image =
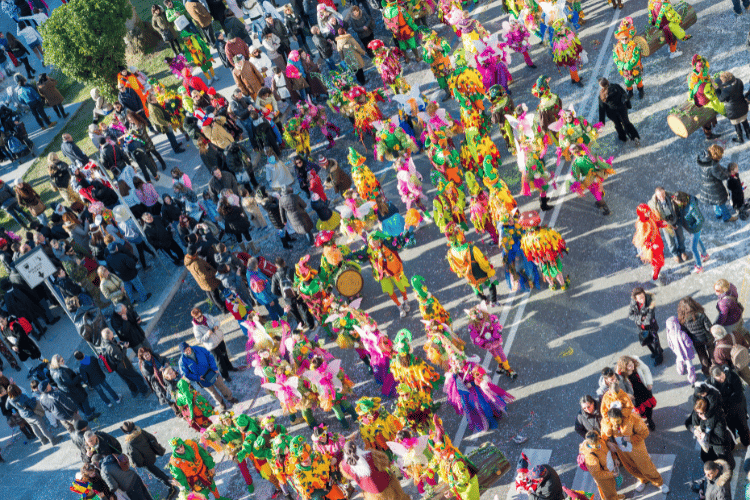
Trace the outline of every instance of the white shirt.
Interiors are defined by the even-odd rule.
[[[266,54],[261,51],[259,56],[255,57],[251,54],[249,61],[263,74],[264,78],[274,65],[271,60]]]
[[[38,41],[40,44],[43,40],[39,33],[32,27],[27,26],[23,29],[17,28],[17,35],[23,37],[27,44],[27,45],[31,45],[33,43]]]

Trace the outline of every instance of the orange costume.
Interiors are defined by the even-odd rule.
[[[618,500],[625,497],[617,494],[616,474],[608,469],[607,462],[607,456],[608,450],[602,438],[596,444],[592,446],[588,441],[584,441],[579,447],[579,451],[584,458],[584,462],[588,471],[592,476],[598,488],[601,500]]]
[[[144,111],[147,117],[149,116],[149,112],[146,99],[148,92],[145,88],[145,77],[140,73],[133,73],[129,71],[124,76],[122,72],[118,73],[117,78],[118,86],[122,84],[127,87],[131,88],[137,93],[143,104]]]
[[[601,424],[602,436],[609,438],[615,438],[620,449],[616,454],[627,471],[642,483],[651,483],[658,487],[663,484],[663,480],[651,459],[645,445],[645,439],[650,433],[644,420],[633,412],[629,417],[623,418],[620,425],[605,415]]]
[[[635,224],[636,230],[633,239],[633,243],[637,250],[642,261],[647,264],[650,263],[653,269],[653,279],[657,281],[660,271],[664,265],[664,244],[659,229],[667,227],[667,223],[659,219],[657,215],[653,213],[647,204],[640,204],[637,208],[637,214],[638,218]]]

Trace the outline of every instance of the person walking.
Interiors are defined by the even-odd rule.
[[[157,457],[165,456],[166,450],[158,441],[154,435],[137,426],[131,421],[126,421],[120,426],[120,430],[125,434],[124,439],[123,452],[128,458],[131,464],[139,468],[145,468],[161,482],[169,488],[168,498],[172,498],[172,495],[176,495],[177,489],[172,483],[171,477],[164,472],[164,470],[156,465]]]
[[[100,346],[100,350],[106,361],[113,371],[115,371],[125,383],[130,391],[133,398],[140,394],[146,397],[149,395],[149,389],[144,379],[134,370],[125,350],[121,344],[114,339],[114,332],[108,328],[104,328],[101,333],[102,341]]]
[[[219,408],[223,411],[227,409],[227,401],[231,404],[235,404],[239,402],[233,395],[230,389],[226,386],[217,366],[216,361],[212,354],[206,349],[200,346],[191,346],[186,342],[182,342],[180,345],[181,356],[179,362],[179,369],[183,376],[189,380],[197,383],[207,391],[212,397]]]
[[[628,111],[632,106],[625,90],[618,83],[611,83],[605,78],[599,78],[600,89],[599,94],[599,120],[603,125],[605,122],[605,118],[609,118],[613,123],[620,142],[625,142],[629,139],[634,142],[636,146],[640,146],[640,137],[637,130],[630,121],[628,115]]]
[[[675,262],[678,263],[688,260],[689,256],[685,253],[685,241],[682,223],[679,212],[673,200],[673,194],[668,192],[663,187],[658,186],[648,204],[654,214],[656,214],[662,221],[666,223],[666,226],[661,228],[662,239],[666,242]]]
[[[15,92],[20,102],[28,106],[31,112],[41,129],[46,129],[55,126],[58,122],[51,122],[44,109],[44,101],[37,90],[29,84],[25,78],[19,74],[15,74],[14,78],[16,82]]]
[[[184,264],[200,288],[205,292],[209,302],[215,304],[220,310],[226,310],[223,296],[221,283],[216,277],[216,269],[205,260],[198,255],[198,247],[194,245],[188,245],[184,259]]]
[[[709,371],[712,361],[714,346],[714,342],[713,337],[710,332],[712,325],[711,321],[707,318],[704,308],[691,297],[687,296],[679,301],[677,311],[677,318],[680,324],[688,334],[701,364],[701,370],[706,378],[710,376]]]
[[[728,170],[719,163],[723,156],[724,150],[721,146],[714,144],[698,155],[697,161],[700,168],[701,188],[697,198],[713,207],[716,218],[728,222],[734,222],[739,218],[732,214],[732,209],[727,205],[728,197],[727,191],[724,185],[724,181],[728,180],[730,176]]]
[[[659,327],[656,319],[654,298],[653,294],[647,293],[642,287],[637,287],[632,290],[629,313],[629,317],[635,324],[638,329],[638,336],[640,344],[647,347],[651,352],[651,357],[654,358],[654,365],[657,366],[663,362],[663,350],[661,346],[658,334]]]
[[[713,324],[722,325],[728,331],[744,336],[747,331],[744,327],[744,322],[743,317],[744,307],[738,301],[738,293],[736,287],[725,279],[718,279],[714,286],[715,293],[718,297],[716,308],[719,314]]]
[[[90,406],[87,393],[82,386],[82,382],[80,376],[69,367],[65,366],[65,362],[61,355],[56,354],[52,356],[49,365],[49,373],[52,380],[62,392],[75,402],[80,409],[84,417],[88,420],[92,420],[100,415],[95,409]]]
[[[51,433],[46,423],[44,416],[44,411],[37,399],[24,394],[22,390],[15,384],[10,384],[7,390],[8,398],[5,404],[7,409],[13,408],[17,411],[18,415],[26,421],[32,429],[35,435],[39,438],[43,445],[51,444],[55,447],[59,442]]]
[[[623,500],[626,496],[617,493],[617,484],[616,480],[617,474],[609,469],[607,458],[608,450],[605,439],[596,431],[589,431],[586,435],[584,440],[579,447],[579,452],[582,456],[586,469],[591,475],[598,488],[599,496],[601,500]]]
[[[692,272],[699,274],[703,272],[703,262],[707,261],[709,256],[705,247],[701,239],[701,232],[705,219],[698,205],[696,197],[683,192],[678,192],[673,196],[674,203],[679,213],[680,221],[685,230],[692,235],[692,250],[695,261],[695,266]]]
[[[224,335],[219,320],[213,316],[205,314],[197,307],[191,310],[193,333],[196,340],[206,349],[211,352],[217,362],[222,377],[228,382],[232,381],[229,375],[229,371],[237,371],[231,362],[224,339]]]
[[[692,340],[688,334],[680,324],[676,316],[670,316],[666,322],[666,331],[668,346],[673,352],[676,358],[676,362],[675,366],[678,374],[683,375],[687,374],[688,381],[692,386],[696,381],[696,377],[695,368],[692,361],[695,356],[695,351]]]
[[[86,355],[79,351],[75,351],[74,357],[79,363],[78,373],[82,382],[96,391],[102,400],[108,407],[112,407],[112,403],[105,393],[105,390],[116,403],[121,403],[122,399],[114,390],[107,381],[105,372],[101,368],[99,359],[92,356]]]
[[[66,118],[70,115],[65,112],[63,105],[64,98],[57,88],[57,81],[53,78],[48,76],[47,73],[42,73],[37,83],[37,89],[39,93],[44,99],[47,105],[53,108],[54,111],[58,118]]]
[[[103,456],[99,455],[95,456],[92,462],[99,467],[102,478],[113,493],[121,492],[127,495],[128,500],[154,500],[145,484],[138,474],[131,468],[124,468],[118,459],[115,455],[108,454]]]
[[[747,405],[742,381],[738,375],[728,366],[713,365],[711,369],[711,376],[706,382],[716,388],[721,395],[721,406],[725,416],[727,426],[732,433],[736,433],[744,447],[750,446],[750,430],[748,427],[748,420]]]
[[[296,233],[305,235],[309,245],[314,245],[314,237],[313,232],[315,227],[309,215],[306,210],[307,205],[298,195],[294,193],[292,187],[287,187],[286,192],[279,200],[280,213],[284,224],[288,223]]]

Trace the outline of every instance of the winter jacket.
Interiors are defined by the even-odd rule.
[[[147,361],[143,359],[139,360],[139,368],[141,375],[145,378],[149,385],[157,396],[159,403],[165,405],[169,403],[169,398],[168,381],[164,380],[159,370],[169,364],[166,358],[156,353],[151,353],[151,359]]]
[[[602,101],[600,96],[598,100],[599,108],[599,121],[605,124],[605,117],[615,122],[619,122],[628,115],[628,98],[625,89],[618,84],[610,82],[606,101]]]
[[[705,479],[704,500],[732,500],[731,489],[731,484],[732,470],[727,462],[720,459],[715,461],[719,465],[720,469],[719,475],[713,480]]]
[[[727,188],[731,195],[732,206],[739,211],[745,203],[744,196],[744,189],[742,181],[740,180],[739,176],[731,176],[727,181]]]
[[[679,209],[680,217],[682,226],[692,235],[701,231],[705,220],[701,210],[698,204],[695,196],[689,195],[689,200],[687,206]]]
[[[272,196],[268,196],[260,202],[260,204],[266,212],[271,222],[275,229],[279,230],[283,230],[285,228],[285,224],[282,219],[280,210],[279,201],[278,199]]]
[[[328,39],[322,35],[313,34],[312,37],[313,43],[320,54],[323,58],[328,59],[333,56],[333,48]]]
[[[673,193],[665,192],[665,199],[664,203],[659,201],[655,193],[648,202],[648,205],[654,213],[658,215],[663,221],[676,226],[679,222],[679,213],[678,208],[672,200]]]
[[[204,125],[201,129],[201,131],[207,139],[219,149],[224,150],[234,142],[234,138],[227,130],[224,126],[226,122],[226,117],[220,116],[212,120],[210,124]]]
[[[105,356],[110,367],[114,370],[121,372],[131,370],[133,369],[132,364],[127,356],[128,355],[115,339],[108,341],[102,337],[102,339],[100,347],[101,353]]]
[[[75,415],[78,411],[78,408],[76,404],[71,398],[61,391],[54,388],[52,391],[43,393],[38,397],[43,409],[53,415],[56,419],[64,421],[73,420]]]
[[[226,34],[226,38],[231,41],[234,37],[238,37],[245,42],[246,45],[252,45],[252,39],[248,32],[245,24],[236,17],[227,17],[224,22],[224,27]]]
[[[272,292],[272,287],[271,282],[265,274],[258,270],[253,271],[248,268],[246,275],[246,280],[250,288],[252,294],[256,302],[263,305],[269,305],[277,300],[275,296]],[[254,285],[258,291],[253,290]]]
[[[252,96],[254,99],[259,90],[264,86],[264,80],[263,76],[253,63],[248,60],[245,60],[236,65],[232,71],[232,74],[236,85],[242,92],[244,96]]]
[[[78,372],[82,382],[91,387],[96,387],[106,380],[106,376],[100,365],[100,363],[98,359],[91,356],[85,356],[79,363],[79,368]]]
[[[306,204],[297,194],[291,193],[286,193],[279,201],[281,220],[285,223],[289,223],[296,233],[301,234],[309,233],[314,230],[314,225],[309,215],[305,210]]]
[[[295,273],[294,268],[288,267],[283,267],[285,268],[278,267],[271,280],[271,292],[278,297],[282,296],[285,288],[292,288],[295,280]]]
[[[39,304],[38,300],[34,297],[32,297],[22,291],[21,287],[14,285],[4,295],[5,308],[7,312],[17,317],[36,318],[45,317],[44,311]]]
[[[280,42],[283,47],[290,47],[289,34],[286,29],[283,22],[278,19],[274,18],[270,25],[266,22],[263,27],[264,34],[267,30],[269,31],[278,37]]]
[[[203,315],[206,324],[199,324],[193,319],[192,323],[193,329],[193,334],[196,340],[201,343],[203,347],[210,351],[214,349],[225,339],[222,331],[220,323],[215,317],[205,314]]]
[[[102,478],[110,489],[114,492],[120,490],[127,494],[129,500],[153,500],[141,479],[132,467],[127,470],[123,470],[115,457],[111,455],[107,455],[103,459],[100,465],[100,471]]]
[[[125,291],[123,291],[124,287],[124,283],[119,277],[112,273],[110,273],[108,277],[100,280],[100,290],[105,299],[112,301],[113,304],[125,303],[129,303],[129,299]]]
[[[136,426],[132,433],[124,435],[124,443],[123,450],[125,455],[127,455],[131,463],[137,467],[144,467],[154,465],[158,456],[163,456],[166,452],[165,448],[158,442],[154,435]]]
[[[629,317],[636,325],[640,329],[648,330],[651,325],[656,322],[655,311],[654,296],[650,293],[645,293],[646,298],[643,307],[638,304],[634,298],[631,298],[629,312]]]
[[[150,120],[155,129],[160,133],[165,133],[171,130],[171,117],[163,107],[156,103],[148,102],[147,104]]]
[[[338,194],[342,194],[352,186],[352,179],[340,166],[337,161],[333,160],[329,166],[327,167],[328,175],[326,182],[332,184],[336,193]]]
[[[713,356],[713,360],[715,364],[733,367],[731,352],[731,347],[736,344],[750,349],[750,343],[746,340],[744,335],[731,332],[729,332],[724,337],[715,341]]]
[[[707,383],[716,388],[721,395],[721,404],[727,418],[734,416],[740,419],[747,419],[747,408],[746,399],[744,393],[742,380],[736,372],[728,367],[723,367],[725,378],[723,383],[719,382],[713,377],[708,379]]]
[[[185,265],[201,289],[205,291],[211,291],[220,286],[220,282],[215,278],[216,270],[210,264],[200,257],[198,256],[185,255],[184,260]]]
[[[137,265],[138,261],[133,255],[120,250],[109,253],[106,259],[107,265],[119,278],[126,282],[132,281],[138,276]]]
[[[234,57],[237,55],[243,55],[244,60],[248,60],[250,56],[249,46],[243,39],[238,37],[234,38],[229,35],[228,40],[224,48],[224,52],[231,65],[234,66]],[[246,30],[244,34],[247,34]]]
[[[747,116],[748,112],[748,103],[744,95],[744,88],[743,83],[739,78],[735,77],[729,81],[720,85],[716,91],[719,101],[725,102],[725,117],[730,120],[737,120]]]
[[[230,189],[235,194],[239,196],[239,186],[235,177],[232,173],[222,169],[222,177],[219,179],[212,175],[208,187],[208,191],[212,199],[216,202],[218,202],[220,193],[225,189]]]
[[[227,232],[233,234],[242,234],[249,230],[250,226],[250,223],[241,207],[230,206],[227,213],[223,216]]]
[[[362,47],[350,34],[347,33],[343,35],[339,35],[335,38],[336,48],[340,55],[342,60],[346,61],[348,66],[351,62],[352,71],[355,71],[366,66],[362,56],[367,54]]]
[[[726,189],[723,182],[729,178],[729,174],[727,170],[717,162],[714,162],[703,153],[698,159],[701,181],[701,188],[697,198],[710,205],[722,205],[727,201],[728,197]]]
[[[131,164],[130,160],[120,146],[107,143],[101,146],[99,156],[100,164],[109,171],[116,166],[121,172],[125,166]]]
[[[588,432],[593,431],[601,432],[601,424],[602,416],[597,405],[595,412],[596,413],[590,414],[581,409],[576,417],[576,420],[574,426],[575,431],[584,439]]]
[[[233,97],[229,103],[229,109],[231,113],[235,115],[238,120],[244,122],[250,119],[248,107],[253,105],[253,101],[243,96],[238,99]]]
[[[70,170],[68,166],[65,162],[59,161],[49,166],[50,177],[55,188],[62,190],[67,189],[70,184],[71,176]]]
[[[146,338],[145,333],[138,322],[139,316],[132,307],[127,307],[127,320],[123,319],[121,315],[115,310],[110,317],[110,323],[119,340],[123,342],[128,342],[130,346],[136,346],[142,343]]]
[[[7,409],[14,408],[23,419],[35,419],[37,416],[34,411],[37,406],[38,400],[23,393],[15,398],[8,397],[5,405]]]
[[[62,95],[56,87],[57,83],[55,79],[48,77],[46,81],[37,85],[37,88],[40,94],[49,106],[55,106],[63,103],[64,99]]]
[[[695,316],[692,320],[686,320],[682,326],[690,337],[694,344],[703,345],[709,345],[713,343],[713,338],[710,331],[712,324],[705,314],[701,313]]]
[[[190,17],[194,20],[196,24],[202,28],[207,28],[212,24],[213,18],[207,9],[197,0],[185,2],[184,6]]]
[[[567,496],[564,492],[560,478],[557,472],[548,464],[541,465],[545,470],[545,475],[534,491],[529,491],[528,498],[536,500],[566,500]]]
[[[346,20],[350,28],[361,38],[373,35],[373,22],[370,16],[362,9],[360,9],[360,17],[356,18],[352,15],[347,16],[345,20]]]
[[[191,346],[193,356],[191,357],[182,354],[179,361],[179,372],[189,380],[198,383],[204,387],[210,387],[211,385],[201,378],[209,372],[218,372],[216,361],[212,354],[206,349],[200,346]]]
[[[144,110],[143,102],[141,100],[137,92],[133,89],[129,87],[126,87],[118,92],[118,102],[127,110],[129,110],[135,113]]]
[[[52,380],[60,390],[78,404],[87,399],[87,394],[81,384],[82,382],[80,376],[73,370],[66,366],[62,366],[57,368],[50,368],[50,376]]]
[[[714,323],[724,326],[728,326],[733,325],[742,319],[744,308],[738,301],[738,295],[736,287],[732,284],[730,284],[730,289],[725,293],[720,296],[716,304],[716,308],[719,314]]]
[[[144,223],[143,228],[144,232],[149,243],[156,249],[165,249],[170,247],[173,240],[173,236],[167,229],[159,216],[153,216],[153,222],[149,223]]]

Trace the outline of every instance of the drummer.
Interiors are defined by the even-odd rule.
[[[350,259],[351,251],[348,246],[344,245],[340,246],[336,244],[335,238],[336,234],[335,231],[319,231],[316,237],[315,246],[323,248],[320,264],[320,269],[319,276],[324,285],[329,289],[334,286],[334,279],[337,272],[345,265],[351,265],[361,272],[361,267]]]
[[[373,276],[381,285],[383,292],[387,294],[397,306],[400,312],[400,317],[404,318],[410,310],[406,288],[410,285],[403,271],[403,264],[396,247],[393,243],[394,239],[381,231],[375,231],[368,236],[366,254],[372,266]],[[396,288],[401,293],[403,301],[400,303],[396,293]],[[358,251],[357,255],[362,255],[363,251]]]

